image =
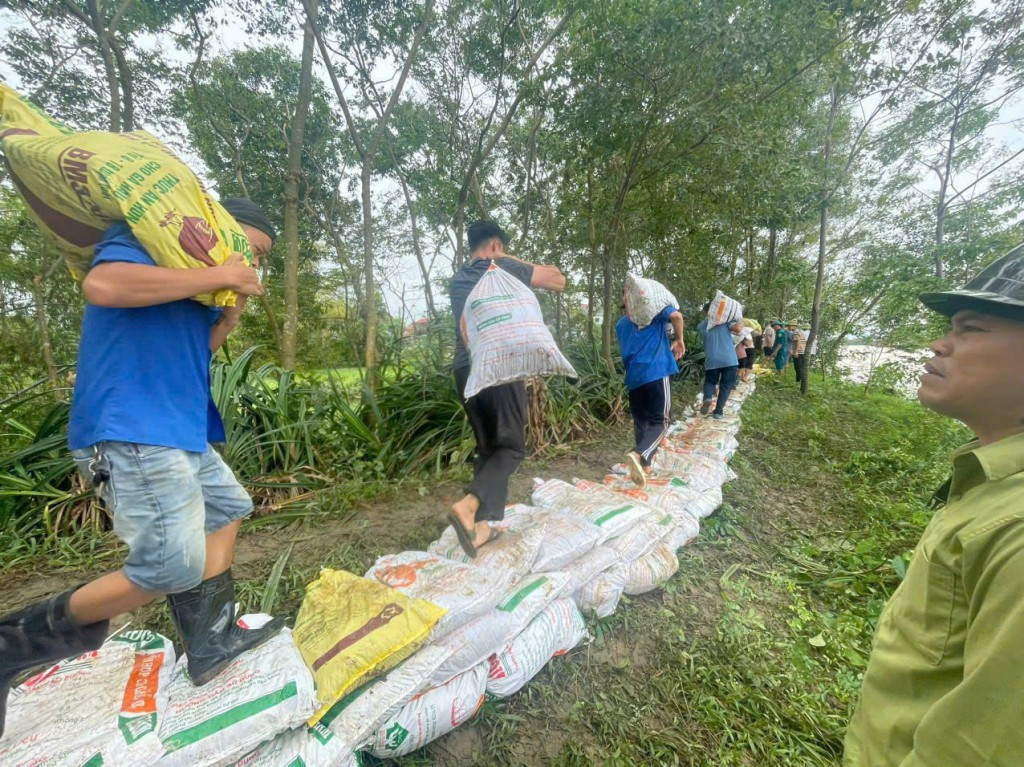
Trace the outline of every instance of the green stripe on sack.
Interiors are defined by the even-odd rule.
[[[607,521],[633,508],[630,504],[623,507],[615,509],[596,519],[595,524],[599,526],[603,525]]]
[[[497,609],[507,612],[512,612],[531,594],[548,581],[547,577],[541,577],[517,592],[505,602],[499,605]]]
[[[214,716],[207,720],[170,736],[162,742],[166,753],[171,753],[224,730],[232,725],[281,703],[286,700],[297,696],[297,683],[293,681],[278,690],[234,707]]]
[[[104,761],[101,753],[97,753],[81,765],[81,767],[102,767]]]

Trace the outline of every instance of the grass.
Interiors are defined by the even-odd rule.
[[[698,543],[682,553],[680,571],[663,591],[633,600],[613,616],[592,626],[594,643],[552,663],[518,695],[506,701],[490,701],[476,719],[446,739],[397,763],[404,765],[597,765],[840,765],[845,725],[855,702],[874,627],[884,602],[899,583],[906,557],[929,518],[924,502],[944,477],[948,453],[969,437],[963,429],[894,394],[865,394],[862,387],[815,381],[810,396],[802,398],[791,383],[765,382],[745,407],[740,451],[733,463],[741,479],[726,487],[726,506],[706,522]]]

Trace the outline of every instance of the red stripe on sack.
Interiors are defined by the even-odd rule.
[[[26,187],[7,162],[7,169],[12,180],[25,202],[48,229],[61,239],[75,246],[84,248],[94,246],[99,242],[103,235],[103,231],[90,226],[71,217],[49,206]]]
[[[324,654],[313,663],[312,670],[317,671],[346,649],[367,636],[374,631],[386,625],[392,620],[404,612],[402,607],[391,602],[383,608],[380,612],[360,628],[341,639]]]

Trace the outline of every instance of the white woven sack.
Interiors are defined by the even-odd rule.
[[[569,577],[563,573],[548,573],[526,576],[510,591],[495,608],[476,618],[437,641],[436,645],[450,650],[451,654],[432,676],[431,684],[438,685],[484,661],[525,628],[527,624],[549,604],[561,595]]]
[[[563,595],[575,598],[584,585],[595,579],[599,574],[623,562],[617,551],[603,545],[596,547],[591,551],[563,568],[562,572],[569,576],[569,580],[564,589]]]
[[[707,314],[708,322],[708,330],[718,325],[735,323],[743,318],[743,306],[737,301],[727,296],[719,290],[709,305]]]
[[[459,326],[471,358],[471,367],[464,394],[467,400],[484,389],[537,376],[562,375],[577,379],[578,374],[559,349],[546,325],[537,299],[531,289],[493,263],[468,295]]]
[[[532,498],[534,504],[585,518],[603,530],[611,537],[621,534],[645,517],[653,513],[650,508],[615,495],[608,496],[598,492],[593,488],[584,491],[569,483],[556,479],[546,481],[536,480]]]
[[[335,737],[327,730],[318,724],[313,729],[303,726],[283,733],[261,745],[256,749],[232,764],[232,767],[358,767],[359,763],[354,750],[345,748],[341,740]]]
[[[374,732],[367,744],[367,750],[373,755],[383,759],[393,759],[411,753],[453,730],[472,717],[484,702],[488,667],[488,663],[481,663],[441,685],[430,689],[416,696],[400,709]]]
[[[362,747],[378,727],[395,714],[416,695],[429,688],[431,679],[438,669],[450,656],[450,649],[438,646],[426,646],[384,676],[364,685],[345,696],[334,705],[312,730],[322,736],[327,735],[332,736],[347,750],[356,750]]]
[[[675,526],[675,518],[669,514],[663,514],[660,518],[652,516],[646,518],[619,536],[608,541],[605,546],[615,551],[623,562],[631,562],[649,553],[657,546],[664,542]]]
[[[607,531],[595,525],[586,518],[563,513],[547,508],[516,504],[506,509],[505,518],[498,526],[515,531],[533,524],[544,524],[545,532],[536,561],[531,568],[531,572],[547,572],[563,570],[565,566],[579,558],[607,539]]]
[[[613,614],[619,603],[629,576],[629,565],[621,562],[603,572],[582,587],[575,596],[574,600],[583,614],[597,618],[605,618]]]
[[[724,462],[700,455],[675,453],[670,451],[661,451],[656,456],[653,465],[653,473],[655,477],[676,479],[686,487],[701,492],[720,486],[725,482],[726,466]]]
[[[666,307],[678,308],[679,304],[674,295],[660,283],[655,280],[627,274],[624,295],[627,315],[638,328],[646,328]]]
[[[428,545],[428,553],[480,568],[511,575],[513,580],[527,574],[533,569],[547,533],[543,524],[533,524],[516,531],[508,531],[497,540],[480,548],[475,558],[468,557],[459,543],[457,535],[450,525],[446,528],[439,539]]]
[[[190,767],[197,765],[216,767],[233,763],[262,743],[302,724],[315,712],[317,706],[313,679],[292,639],[291,631],[284,627],[280,633],[234,660],[210,682],[200,687],[193,686],[186,673],[187,657],[179,660],[169,685],[169,704],[159,733],[166,752],[158,767]],[[259,626],[259,620],[251,615],[242,619],[248,626]]]
[[[675,551],[670,544],[663,543],[644,556],[627,565],[627,579],[623,592],[628,595],[637,595],[646,593],[662,586],[679,569],[679,563]]]
[[[95,764],[124,765],[153,764],[163,752],[157,731],[166,713],[168,685],[175,658],[173,646],[168,639],[152,631],[121,631],[107,640],[98,650],[64,661],[33,677],[11,691],[5,733],[0,745],[0,765],[45,765],[49,767],[76,767]]]
[[[488,658],[489,670],[486,686],[487,692],[498,697],[507,697],[516,693],[528,682],[554,657],[565,654],[583,641],[588,635],[583,618],[574,602],[569,599],[558,599],[548,606],[528,624],[526,628],[501,650]]]
[[[435,627],[430,637],[437,639],[495,606],[516,580],[516,574],[504,569],[478,567],[426,552],[409,551],[380,557],[364,576],[397,590],[408,596],[426,600],[448,610]]]

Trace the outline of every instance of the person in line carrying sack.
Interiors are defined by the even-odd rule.
[[[473,479],[466,488],[466,495],[451,506],[449,518],[467,555],[476,557],[476,549],[496,537],[488,522],[503,520],[507,500],[509,479],[526,455],[525,425],[527,420],[527,396],[524,382],[518,381],[484,389],[468,400],[463,397],[470,372],[470,357],[459,329],[460,322],[467,298],[492,263],[510,274],[527,286],[561,292],[566,285],[565,278],[556,266],[530,264],[505,253],[508,239],[504,230],[494,221],[480,220],[470,225],[467,232],[470,259],[453,277],[450,284],[450,300],[455,322],[456,343],[453,370],[458,393],[475,436],[477,457],[474,464]]]
[[[797,382],[800,382],[803,372],[805,359],[804,355],[805,351],[807,335],[799,326],[799,322],[791,321],[787,325],[787,330],[790,340],[790,356],[792,360]]]
[[[765,322],[761,345],[761,351],[762,355],[766,360],[769,359],[775,342],[775,326],[778,321],[773,319]]]
[[[738,341],[735,335],[733,337],[738,365],[738,374],[741,381],[746,382],[753,367],[755,348],[754,350],[753,331],[751,328],[745,326],[740,334]]]
[[[709,320],[706,318],[696,327],[702,338],[705,354],[705,382],[703,388],[703,401],[700,409],[701,415],[707,415],[711,410],[712,400],[716,400],[713,418],[722,419],[729,396],[736,384],[738,369],[737,353],[732,334],[740,334],[744,327],[741,319],[729,324],[720,324],[708,329]]]
[[[69,447],[79,470],[92,484],[112,515],[114,532],[129,546],[124,568],[0,618],[0,733],[10,684],[16,676],[32,668],[96,649],[105,640],[110,618],[165,596],[188,659],[189,676],[196,686],[208,682],[234,658],[277,634],[284,623],[276,618],[260,629],[242,630],[235,622],[235,595],[230,566],[241,520],[253,510],[252,500],[211,444],[225,441],[224,427],[211,395],[209,363],[238,322],[248,297],[263,292],[257,271],[236,254],[223,265],[190,270],[158,267],[122,221],[107,229],[82,286],[86,302],[68,433]],[[268,256],[276,236],[273,226],[256,204],[242,198],[222,201],[246,234],[256,260]],[[224,288],[238,293],[237,305],[221,309],[201,305],[190,297]]]
[[[784,329],[781,322],[777,321],[773,321],[771,325],[774,332],[774,340],[767,358],[768,360],[772,360],[777,374],[784,375],[789,358],[789,348],[790,340],[788,332]]]
[[[930,344],[934,357],[925,365],[917,395],[923,407],[964,423],[977,438],[952,454],[952,477],[935,496],[934,514],[922,535],[903,580],[879,617],[859,699],[845,737],[844,767],[1005,766],[1024,764],[1024,713],[1018,704],[1024,695],[1024,545],[1024,246],[1019,246],[984,269],[961,290],[921,294],[923,305],[950,318],[949,333]]]
[[[625,381],[628,391],[630,411],[634,424],[635,449],[626,453],[625,464],[635,485],[644,487],[656,452],[670,425],[671,396],[670,377],[679,372],[677,361],[685,355],[683,316],[677,306],[665,306],[650,324],[641,329],[626,314],[616,323],[616,332],[625,369]],[[674,339],[670,344],[666,323],[671,323]]]

